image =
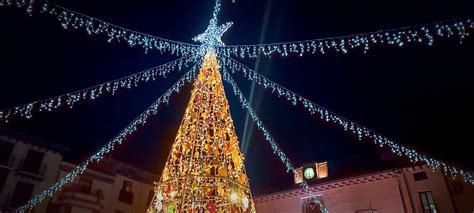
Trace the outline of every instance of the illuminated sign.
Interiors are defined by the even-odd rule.
[[[328,166],[327,162],[320,162],[322,163],[317,163],[311,164],[295,169],[296,171],[296,175],[294,176],[294,180],[295,184],[299,184],[303,182],[303,180],[308,181],[313,181],[319,179],[327,178],[328,176]]]
[[[328,167],[327,162],[323,162],[321,163],[316,163],[317,178],[320,179],[328,177]]]
[[[298,175],[295,175],[294,180],[295,184],[299,184],[303,182],[303,179],[302,168],[297,168],[296,170],[296,174]]]

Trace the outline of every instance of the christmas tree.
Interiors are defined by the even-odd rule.
[[[248,212],[255,212],[255,209],[244,165],[244,158],[240,151],[238,139],[236,135],[227,100],[225,94],[216,54],[211,52],[206,54],[197,79],[194,83],[194,87],[180,127],[160,179],[155,185],[155,193],[147,213],[164,212]]]

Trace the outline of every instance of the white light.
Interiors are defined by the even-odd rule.
[[[236,202],[238,198],[238,196],[236,192],[232,192],[230,195],[230,199],[232,202]]]

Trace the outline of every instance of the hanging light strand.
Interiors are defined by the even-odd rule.
[[[92,101],[104,95],[115,95],[118,90],[125,88],[130,89],[136,87],[141,83],[152,81],[155,81],[158,77],[163,78],[172,71],[178,69],[179,71],[188,66],[188,63],[195,62],[196,58],[192,57],[184,57],[179,59],[127,76],[84,89],[45,99],[26,104],[21,105],[0,111],[0,123],[7,123],[13,117],[19,117],[25,119],[30,119],[35,112],[50,112],[65,106],[73,108],[75,104],[81,101]]]
[[[225,58],[220,61],[224,66],[229,68],[232,73],[241,72],[247,80],[251,80],[261,86],[272,91],[272,93],[276,93],[278,97],[285,99],[290,102],[295,106],[299,104],[303,106],[310,114],[318,114],[320,119],[326,122],[335,124],[342,128],[346,131],[356,135],[359,141],[366,139],[381,147],[387,146],[390,148],[391,152],[399,156],[407,156],[412,163],[422,162],[434,170],[436,169],[442,171],[447,175],[451,175],[453,178],[460,174],[466,183],[474,184],[474,176],[468,172],[452,164],[435,159],[424,153],[417,151],[414,149],[397,143],[393,140],[375,131],[365,127],[341,116],[315,103],[261,75],[245,65],[231,58]]]
[[[76,166],[73,170],[47,189],[32,197],[28,202],[14,211],[24,213],[29,209],[31,209],[48,197],[51,197],[65,185],[74,181],[78,176],[82,174],[91,163],[99,162],[104,156],[106,154],[111,152],[117,144],[122,144],[126,139],[129,136],[137,130],[140,126],[144,126],[147,122],[149,117],[157,114],[159,106],[162,104],[168,105],[170,96],[175,92],[179,93],[181,87],[193,80],[197,72],[196,65],[195,65],[187,72],[173,85],[150,106],[117,135],[102,147],[88,159]]]
[[[69,9],[57,4],[46,1],[40,5],[36,4],[35,0],[0,0],[0,6],[6,5],[7,6],[14,5],[20,8],[26,8],[27,12],[31,15],[33,14],[33,10],[36,5],[41,6],[40,12],[43,14],[48,14],[57,18],[63,28],[71,30],[81,30],[85,31],[90,35],[106,35],[108,43],[115,42],[125,41],[132,47],[140,47],[144,49],[146,54],[150,50],[157,50],[163,53],[168,52],[175,55],[180,55],[182,56],[191,54],[199,49],[199,45],[192,44],[159,37],[144,33],[122,27]]]
[[[295,177],[300,176],[289,160],[286,155],[281,149],[278,145],[275,140],[266,128],[243,94],[238,86],[228,72],[224,66],[223,69],[223,79],[229,83],[232,86],[234,94],[237,96],[241,104],[242,108],[247,110],[257,127],[263,134],[266,141],[269,142],[274,154],[278,156],[285,166],[287,172],[292,172]],[[327,213],[327,210],[319,199],[310,188],[308,184],[304,180],[300,185],[309,195],[314,203],[318,205],[322,213]]]
[[[402,47],[410,43],[420,43],[432,46],[435,38],[458,38],[461,44],[469,34],[466,30],[474,29],[474,23],[469,17],[464,19],[440,21],[431,23],[386,30],[382,30],[373,32],[344,36],[316,39],[297,41],[262,44],[242,45],[228,45],[224,47],[218,47],[217,51],[220,55],[240,57],[241,58],[255,58],[261,55],[267,56],[278,55],[282,56],[295,55],[303,56],[307,54],[324,54],[329,51],[336,52],[347,53],[352,50],[357,49],[362,49],[365,54],[371,46],[384,45]]]

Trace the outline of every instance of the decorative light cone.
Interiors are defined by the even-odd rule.
[[[181,124],[160,179],[155,185],[155,194],[148,209],[148,213],[162,212],[166,213],[183,212],[240,212],[256,212],[244,165],[244,158],[240,151],[238,139],[236,135],[222,81],[216,54],[209,51],[205,57],[193,90]]]

